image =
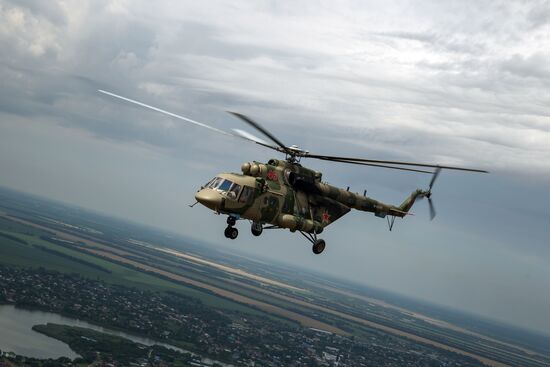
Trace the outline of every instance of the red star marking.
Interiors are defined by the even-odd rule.
[[[266,178],[273,181],[277,181],[278,180],[278,176],[276,172],[272,170],[267,172]]]
[[[330,215],[329,213],[325,211],[322,215],[322,222],[327,222],[327,224],[330,220]]]

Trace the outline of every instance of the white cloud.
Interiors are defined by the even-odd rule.
[[[513,2],[451,5],[384,2],[384,7],[351,2],[341,5],[325,4],[314,7],[303,1],[290,7],[268,3],[242,4],[220,2],[215,5],[190,2],[168,2],[166,7],[146,2],[128,4],[125,0],[93,6],[64,6],[69,26],[61,22],[56,29],[45,32],[51,25],[47,19],[35,26],[42,37],[30,36],[26,47],[37,56],[49,49],[57,51],[73,72],[110,83],[114,88],[124,84],[129,92],[140,89],[177,108],[179,101],[189,100],[189,88],[227,96],[238,102],[240,108],[263,117],[267,126],[286,109],[285,116],[313,126],[336,126],[376,130],[381,150],[390,150],[394,136],[406,137],[419,158],[429,159],[438,155],[473,165],[493,163],[497,168],[515,165],[517,169],[544,169],[550,162],[549,132],[550,116],[547,63],[549,56],[543,53],[548,31],[541,17],[533,20],[534,5]],[[12,6],[11,23],[24,27],[22,18],[29,10]],[[433,152],[425,141],[445,140],[447,151]],[[537,155],[536,165],[520,164],[528,151]],[[484,157],[497,157],[495,162],[466,152],[484,150]],[[228,99],[218,104],[214,98],[208,103],[225,110]],[[63,31],[67,26],[73,35],[65,39]],[[394,150],[412,151],[398,147]]]
[[[447,234],[475,231],[477,243],[465,244],[465,253],[489,238],[505,247],[517,248],[516,225],[536,239],[520,251],[545,255],[548,236],[538,224],[549,213],[544,195],[550,170],[550,32],[547,2],[477,1],[444,2],[388,1],[296,2],[175,1],[70,1],[0,0],[0,110],[4,119],[12,119],[19,124],[0,125],[0,147],[16,158],[17,145],[9,137],[23,136],[35,155],[2,166],[11,173],[8,184],[16,187],[18,179],[30,191],[72,200],[147,222],[191,231],[213,221],[204,211],[192,216],[181,210],[186,194],[215,171],[239,166],[244,159],[261,159],[272,153],[243,147],[143,110],[98,96],[96,89],[107,89],[225,129],[240,125],[223,111],[231,108],[251,115],[291,145],[295,143],[314,152],[397,158],[484,167],[502,173],[471,183],[461,176],[437,188],[449,198],[440,231],[438,238],[449,247],[463,245]],[[401,259],[402,247],[357,249],[353,235],[366,219],[359,214],[357,219],[344,219],[326,236],[351,246],[339,254],[341,262],[358,265],[352,270],[336,266],[334,271],[349,277],[371,276],[385,286],[402,292],[397,283],[382,283],[388,272],[361,268],[362,255],[376,263],[377,255]],[[411,176],[389,176],[385,173],[331,166],[325,177],[339,184],[369,185],[369,191],[399,200],[411,185],[425,185],[425,180]],[[78,167],[80,158],[94,169],[80,169],[69,189],[42,167],[40,179],[32,181],[38,161],[63,169],[60,156],[73,154],[70,167]],[[418,217],[405,230],[419,240],[434,231]],[[494,263],[499,280],[503,285],[516,275],[503,264]],[[273,256],[285,260],[294,248],[282,244]],[[377,232],[376,222],[369,227],[376,242],[389,241],[387,236]],[[526,325],[535,326],[546,314],[520,319]],[[121,183],[101,186],[101,174],[117,178]],[[139,160],[131,153],[118,152],[117,145],[139,150]],[[479,287],[489,292],[483,311],[492,308],[490,286]],[[426,278],[421,269],[415,269],[411,282]],[[244,239],[244,246],[251,251],[265,251]],[[512,295],[498,299],[522,306]],[[440,289],[451,281],[442,271]],[[120,173],[125,166],[132,166],[132,177]],[[495,248],[479,251],[491,260]],[[431,243],[417,255],[434,253]],[[203,169],[184,171],[178,169],[186,164]],[[416,248],[400,265],[415,260]],[[95,190],[85,187],[87,171]],[[266,247],[284,237],[266,238]],[[208,227],[205,238],[218,240]],[[93,159],[93,149],[97,149],[102,162]],[[110,162],[109,156],[118,157],[125,163]],[[492,220],[490,230],[478,227]],[[428,298],[432,289],[425,286],[422,291]],[[475,310],[475,301],[461,306]],[[468,263],[467,253],[461,255],[461,264]],[[130,184],[133,192],[119,195]],[[523,183],[534,185],[524,192]],[[50,182],[49,188],[34,182]],[[433,259],[445,261],[444,253]],[[112,198],[125,197],[118,204]],[[174,205],[173,192],[180,200]],[[298,256],[296,261],[311,261]]]

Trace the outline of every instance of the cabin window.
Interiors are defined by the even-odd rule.
[[[239,198],[239,202],[242,203],[247,203],[252,196],[253,190],[252,188],[248,186],[244,186],[241,194]]]
[[[241,189],[241,186],[235,183],[233,183],[231,187],[229,189],[227,193],[227,196],[232,199],[236,200],[239,193]]]

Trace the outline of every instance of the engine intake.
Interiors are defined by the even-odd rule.
[[[287,176],[287,181],[294,189],[310,193],[318,193],[319,191],[316,185],[315,179],[314,177],[302,175],[294,172],[289,172]]]

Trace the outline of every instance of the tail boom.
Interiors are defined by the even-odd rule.
[[[360,211],[371,212],[380,217],[384,217],[387,215],[398,217],[403,217],[409,214],[410,209],[418,198],[425,197],[429,192],[417,189],[399,206],[389,205],[366,196],[351,192],[323,183],[317,183],[316,186],[320,195],[327,197],[340,203],[346,206]]]

